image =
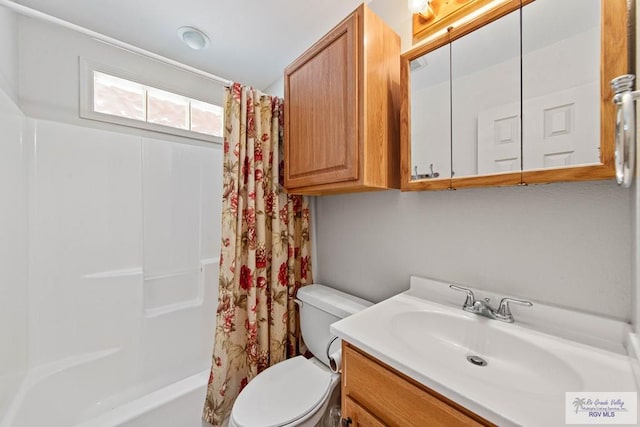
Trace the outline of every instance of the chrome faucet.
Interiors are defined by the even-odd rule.
[[[466,298],[462,308],[465,311],[489,318],[509,323],[514,323],[514,318],[511,312],[509,304],[513,303],[531,307],[533,305],[531,302],[507,297],[501,299],[497,310],[490,305],[490,299],[486,298],[483,300],[476,300],[473,292],[469,289],[452,284],[450,288],[457,291],[466,292]]]

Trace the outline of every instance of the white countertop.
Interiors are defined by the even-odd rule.
[[[633,369],[638,371],[636,358],[633,363],[626,351],[630,329],[625,323],[535,303],[533,307],[512,307],[516,323],[508,324],[465,312],[461,308],[465,295],[448,289],[448,284],[412,276],[411,289],[333,324],[330,331],[390,366],[494,423],[501,425],[548,426],[565,425],[565,392],[638,391]],[[419,316],[431,316],[424,319],[452,319],[459,329],[449,331],[414,325],[422,321]],[[475,366],[465,360],[464,354],[482,356],[489,364],[485,367]],[[496,295],[474,289],[477,298]]]

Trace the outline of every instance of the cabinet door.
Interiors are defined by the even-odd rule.
[[[345,420],[350,420],[349,427],[385,427],[385,425],[365,409],[349,398],[345,398],[344,401],[342,418]],[[343,426],[345,423],[343,420]]]
[[[285,70],[285,96],[288,101],[285,106],[285,187],[292,188],[356,180],[359,178],[358,86],[358,14],[354,13]]]

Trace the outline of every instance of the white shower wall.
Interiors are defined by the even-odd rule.
[[[163,323],[165,315],[180,323],[181,311],[190,311],[204,303],[203,293],[213,287],[211,277],[217,267],[220,185],[216,171],[220,171],[221,153],[217,146],[203,147],[172,143],[118,133],[39,120],[33,122],[35,141],[32,157],[31,214],[30,241],[32,266],[30,296],[32,307],[30,319],[32,358],[36,364],[84,353],[137,344],[141,338],[154,341],[154,352],[160,358],[182,340],[194,337],[174,364],[180,366],[202,345],[200,337],[204,334],[174,326],[175,336],[166,331],[156,331],[153,323]],[[210,329],[211,317],[190,325]]]
[[[217,268],[221,191],[221,151],[218,146],[193,146],[43,120],[31,119],[28,126],[30,227],[29,340],[32,389],[27,387],[15,410],[15,425],[31,425],[39,420],[38,415],[21,406],[48,408],[52,403],[43,391],[63,387],[66,381],[83,386],[69,391],[54,403],[61,415],[77,417],[72,408],[84,408],[83,418],[99,413],[106,401],[113,405],[202,371],[209,366],[217,298]],[[95,366],[110,374],[95,378]],[[56,426],[78,419],[60,418]]]
[[[27,168],[21,168],[18,160],[12,168],[2,168],[2,183],[11,182],[17,188],[27,170],[29,215],[29,284],[24,283],[2,280],[1,330],[3,341],[15,344],[2,352],[0,426],[39,426],[45,419],[53,426],[72,425],[156,389],[209,368],[217,294],[217,268],[221,191],[221,151],[218,146],[194,146],[29,118],[24,136]],[[2,209],[3,232],[10,229],[16,249],[20,247],[19,210]],[[20,130],[21,116],[8,125],[5,113],[0,124],[3,135]],[[16,258],[20,251],[3,250],[1,260]],[[14,262],[13,278],[19,278],[21,262]],[[13,145],[0,144],[5,155],[9,147],[19,146],[19,135]],[[14,191],[16,209],[24,192]]]
[[[215,299],[220,220],[222,151],[220,146],[168,135],[80,119],[78,113],[79,82],[78,61],[80,57],[153,79],[178,92],[218,103],[222,100],[222,88],[206,79],[108,45],[66,29],[19,15],[17,29],[20,50],[18,57],[20,106],[29,118],[30,243],[30,342],[32,363],[37,365],[77,354],[111,348],[138,349],[142,370],[154,371],[160,368],[168,377],[172,369],[209,356],[211,331],[215,313],[208,304]],[[186,347],[179,357],[168,356],[165,350]],[[194,334],[186,333],[189,324]]]
[[[16,16],[0,7],[0,421],[7,409],[9,398],[14,395],[27,369],[28,359],[27,314],[27,269],[26,222],[27,210],[26,206],[22,135],[25,118],[15,102],[17,98],[17,59]]]
[[[15,14],[4,8],[0,7],[0,88],[11,99],[14,104],[18,104],[18,19]]]
[[[209,368],[215,321],[220,230],[222,151],[219,145],[79,119],[77,109],[79,55],[168,81],[169,86],[210,94],[207,98],[218,103],[222,89],[209,81],[62,29],[26,18],[16,17],[0,6],[0,258],[0,427],[70,426]]]
[[[21,140],[24,118],[19,110],[6,94],[0,89],[0,258],[0,420],[6,408],[6,402],[16,389],[27,368],[28,343],[27,332],[27,281],[26,212],[25,183],[23,173],[22,144]]]

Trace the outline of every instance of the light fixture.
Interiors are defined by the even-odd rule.
[[[412,20],[412,26],[413,42],[416,43],[421,40],[434,35],[446,29],[457,27],[494,9],[510,0],[408,0],[408,8],[413,13]]]
[[[196,50],[200,50],[208,46],[210,42],[209,37],[205,33],[200,30],[196,28],[187,26],[183,26],[178,29],[178,35],[181,40],[188,46],[192,49]]]
[[[408,7],[411,13],[414,14],[420,14],[424,12],[428,9],[430,1],[431,0],[408,0]]]

